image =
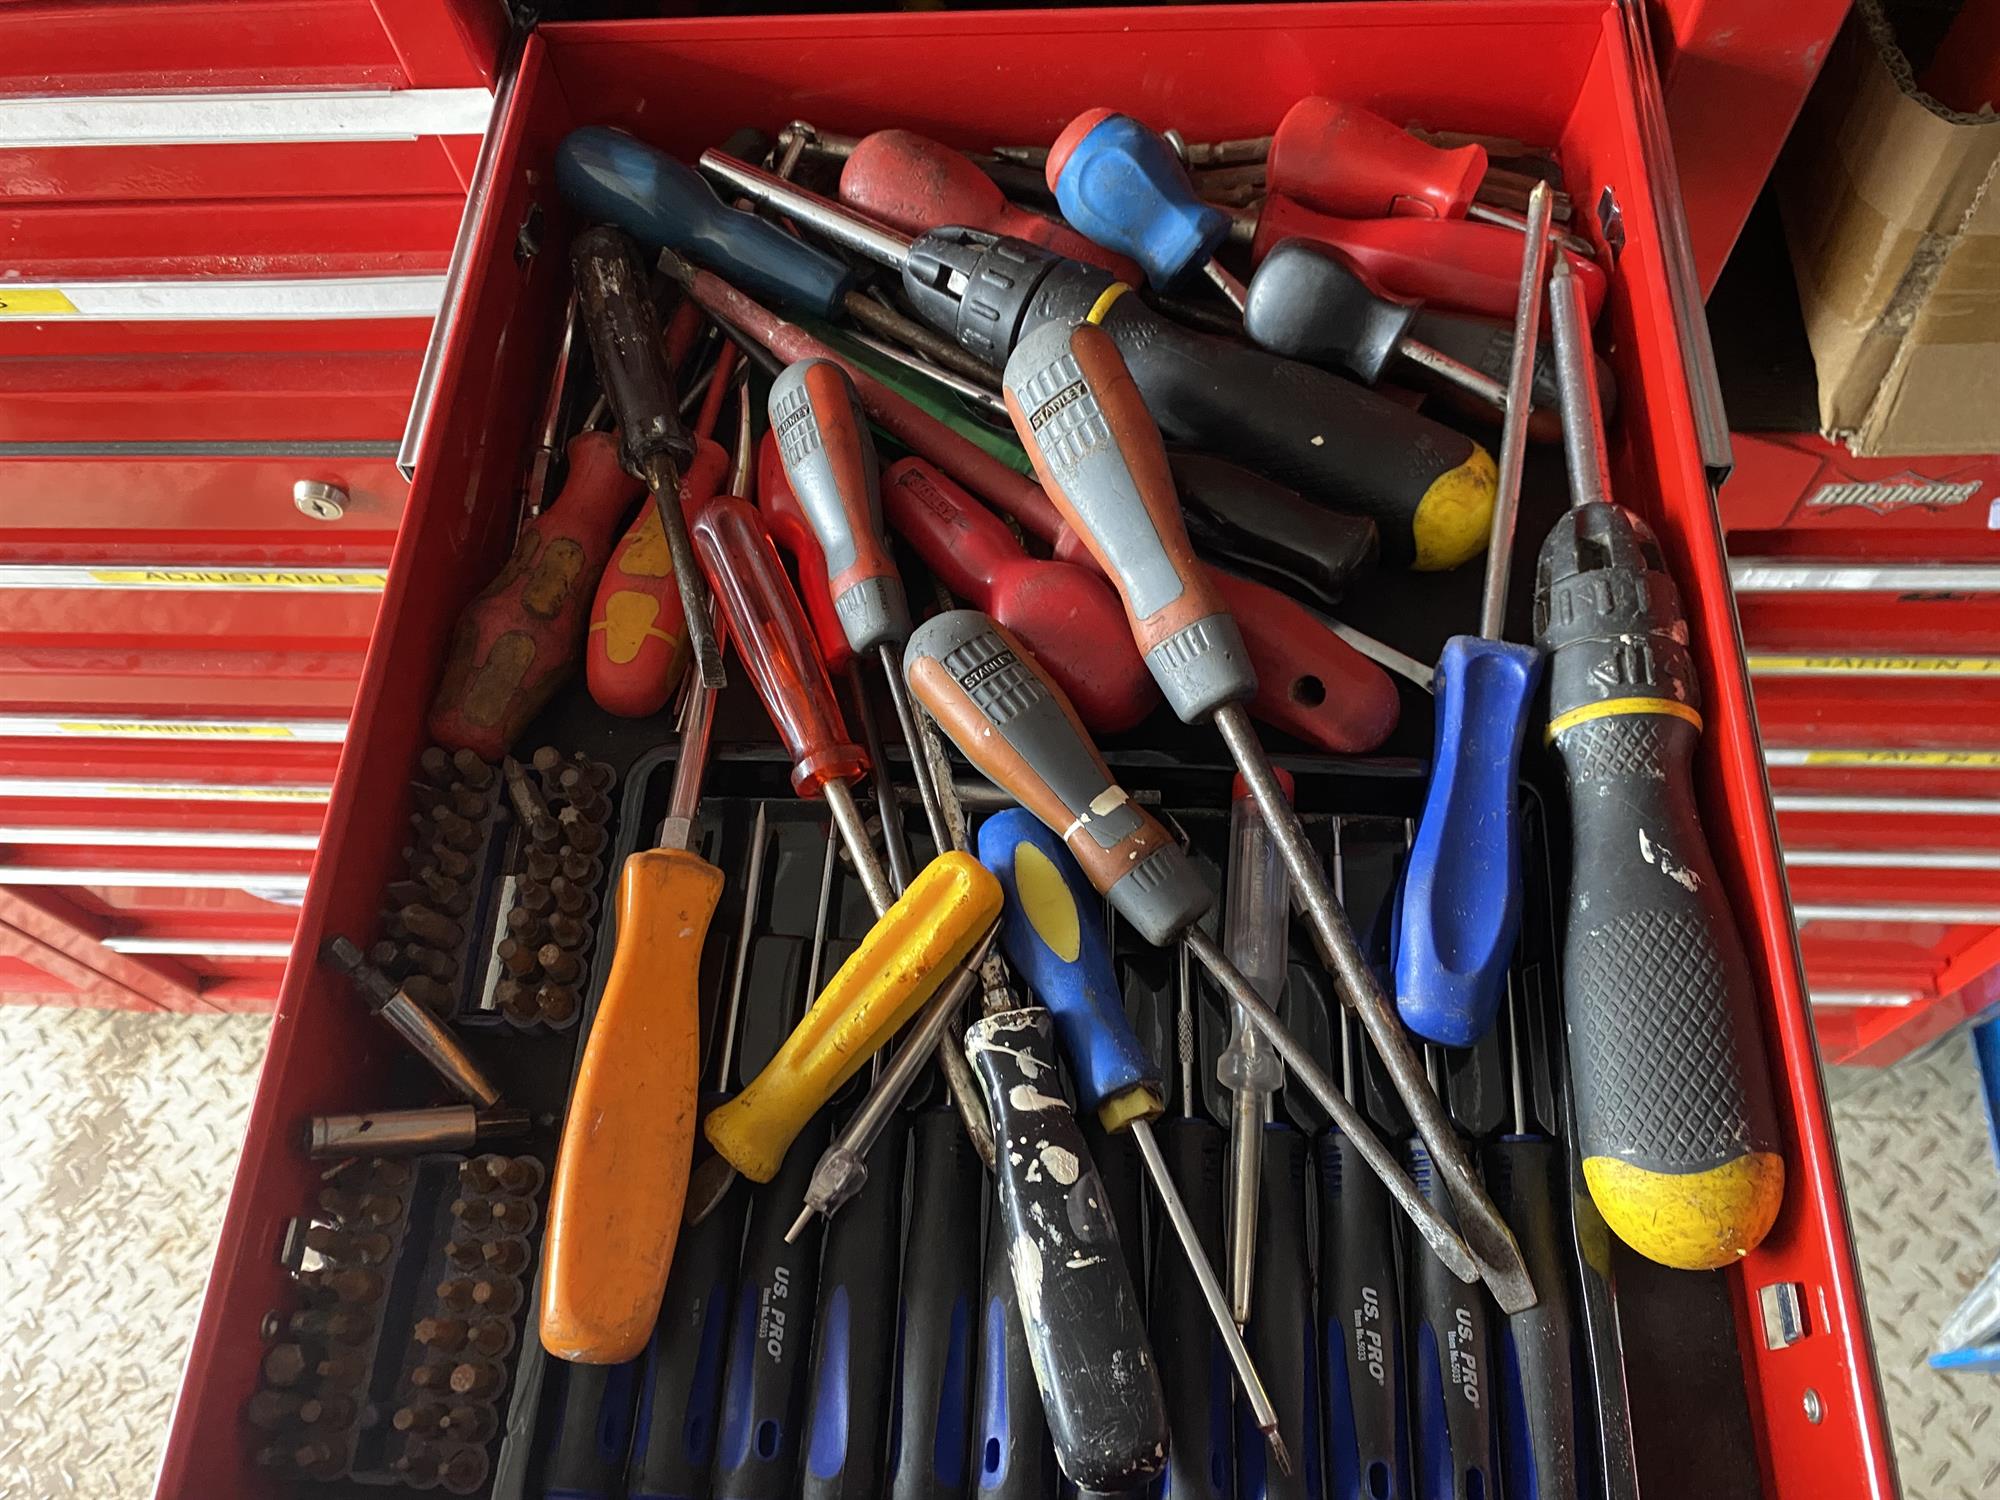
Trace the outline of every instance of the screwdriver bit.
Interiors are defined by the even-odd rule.
[[[470,788],[484,789],[492,787],[494,777],[494,769],[470,749],[463,748],[453,753],[452,764],[459,778]]]

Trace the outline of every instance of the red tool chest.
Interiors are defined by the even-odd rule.
[[[1785,1205],[1772,1236],[1729,1277],[1766,1492],[1772,1496],[1889,1495],[1894,1485],[1715,508],[1700,463],[1617,8],[1598,0],[1363,4],[673,20],[546,26],[529,39],[510,107],[495,125],[499,165],[464,269],[464,302],[441,371],[437,410],[422,449],[300,925],[298,954],[310,956],[331,930],[366,931],[402,841],[404,782],[424,739],[422,717],[457,609],[491,573],[512,539],[521,469],[560,337],[572,219],[552,188],[550,158],[563,132],[584,122],[622,126],[687,157],[746,123],[772,129],[797,116],[838,132],[901,124],[956,144],[1048,140],[1082,108],[1108,104],[1209,140],[1262,133],[1301,94],[1343,94],[1393,117],[1555,143],[1579,205],[1613,193],[1625,233],[1599,338],[1624,392],[1614,456],[1622,497],[1652,520],[1685,594],[1703,672],[1707,720],[1699,770],[1705,817],[1724,877],[1745,924],[1764,1002],[1790,1178]],[[255,1384],[261,1311],[280,1297],[279,1240],[313,1173],[294,1143],[306,1114],[362,1107],[395,1042],[310,957],[292,963],[158,1484],[165,1497],[272,1494],[272,1480],[252,1467],[238,1409]],[[521,227],[540,216],[542,252],[519,254]],[[1796,1320],[1766,1315],[1796,1303]]]

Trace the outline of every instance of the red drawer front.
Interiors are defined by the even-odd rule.
[[[1388,113],[1560,144],[1570,187],[1585,202],[1613,186],[1628,235],[1602,330],[1625,397],[1615,462],[1625,498],[1652,518],[1689,601],[1710,716],[1699,770],[1707,820],[1725,878],[1751,934],[1787,1141],[1790,1190],[1776,1230],[1729,1279],[1739,1311],[1768,1489],[1773,1496],[1889,1495],[1890,1466],[1743,668],[1731,653],[1735,621],[1677,348],[1615,7],[1589,0],[1410,5],[1365,2],[1338,6],[753,18],[544,26],[529,43],[511,110],[499,129],[500,168],[467,275],[465,315],[455,329],[371,659],[329,812],[320,873],[300,918],[302,952],[331,930],[365,928],[400,845],[397,789],[423,742],[421,709],[457,608],[512,541],[507,506],[524,452],[489,435],[530,431],[554,352],[568,275],[559,253],[516,263],[513,231],[532,202],[546,215],[545,246],[561,246],[575,226],[549,186],[548,159],[564,130],[585,122],[623,126],[684,155],[747,123],[771,128],[799,115],[837,132],[900,124],[958,143],[1050,139],[1081,108],[1108,104],[1174,123],[1197,140],[1263,133],[1298,95],[1340,93]],[[283,1275],[271,1252],[310,1177],[293,1144],[296,1121],[313,1110],[345,1108],[394,1046],[316,966],[292,967],[160,1478],[163,1496],[272,1492],[247,1462],[237,1411],[256,1379],[255,1312],[278,1297]],[[1798,1282],[1812,1314],[1805,1338],[1773,1352],[1757,1336],[1759,1287]]]

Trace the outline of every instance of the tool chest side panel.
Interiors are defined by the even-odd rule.
[[[1404,117],[1560,140],[1573,175],[1616,185],[1628,237],[1610,305],[1611,355],[1629,402],[1618,477],[1661,532],[1696,621],[1712,731],[1699,767],[1717,855],[1738,905],[1763,929],[1753,951],[1775,1018],[1766,1024],[1785,1069],[1792,1191],[1777,1233],[1736,1278],[1746,1363],[1754,1372],[1769,1489],[1775,1496],[1888,1493],[1888,1461],[1860,1317],[1714,517],[1697,459],[1614,10],[1589,0],[1502,6],[1445,2],[1418,8],[1379,4],[1185,10],[770,18],[545,26],[528,44],[513,110],[499,125],[502,166],[480,235],[427,443],[331,806],[318,877],[301,922],[302,955],[346,921],[362,927],[395,856],[403,779],[420,743],[420,718],[455,610],[497,557],[513,517],[521,448],[555,343],[569,221],[548,195],[540,253],[523,268],[513,258],[517,229],[562,130],[578,122],[623,124],[659,146],[685,153],[751,121],[769,128],[800,115],[833,130],[902,124],[957,142],[1047,136],[1076,109],[1101,102],[1168,119],[1195,137],[1261,132],[1291,96],[1341,88]],[[357,1107],[360,1082],[393,1044],[306,959],[288,974],[272,1051],[162,1475],[161,1494],[202,1494],[233,1473],[243,1493],[268,1493],[242,1465],[236,1410],[253,1377],[252,1317],[279,1279],[267,1242],[276,1216],[298,1202],[306,1174],[289,1135],[313,1107]],[[1762,1349],[1757,1288],[1784,1279],[1806,1285],[1811,1336],[1774,1354]],[[985,48],[988,69],[943,65],[964,47]],[[1800,1393],[1818,1388],[1824,1419],[1808,1425]]]

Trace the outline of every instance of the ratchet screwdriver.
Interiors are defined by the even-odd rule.
[[[913,693],[974,766],[1059,834],[1092,883],[1145,940],[1159,947],[1182,941],[1216,978],[1228,1000],[1244,1007],[1327,1110],[1355,1134],[1366,1156],[1441,1259],[1468,1282],[1481,1272],[1462,1239],[1422,1200],[1399,1168],[1199,923],[1213,896],[1165,829],[1117,785],[1071,709],[1022,647],[989,619],[971,610],[937,615],[914,631],[905,659]]]
[[[695,567],[686,524],[678,502],[681,472],[695,457],[695,441],[681,424],[677,403],[662,356],[658,316],[646,292],[647,275],[635,245],[619,230],[601,227],[583,231],[572,244],[572,262],[582,315],[598,377],[619,427],[621,457],[627,471],[645,482],[658,510],[671,557],[694,665],[703,682],[714,689],[725,685],[721,648],[708,608],[706,591]]]
[[[1334,753],[1357,753],[1378,746],[1393,728],[1399,711],[1398,695],[1384,672],[1341,638],[1330,625],[1275,588],[1219,571],[1214,578],[1236,616],[1258,670],[1258,687],[1251,711],[1261,720]],[[898,440],[1013,517],[1023,528],[1054,544],[1064,531],[1064,522],[1037,483],[1006,466],[849,365],[870,416]],[[695,300],[722,322],[787,359],[838,355],[795,325],[784,322],[712,274],[676,260],[669,264]]]
[[[1436,707],[1434,750],[1426,800],[1404,872],[1396,948],[1396,995],[1403,1021],[1420,1037],[1443,1046],[1469,1048],[1492,1027],[1518,936],[1521,905],[1517,787],[1521,749],[1543,661],[1539,649],[1502,639],[1524,453],[1529,376],[1539,329],[1551,199],[1540,186],[1531,201],[1521,269],[1500,473],[1477,635],[1453,635],[1444,645],[1432,684]]]
[[[1326,372],[1180,326],[1152,310],[1108,273],[1035,246],[954,225],[912,239],[865,222],[850,211],[745,163],[708,151],[701,167],[739,192],[900,273],[906,297],[921,318],[994,366],[1002,365],[1022,339],[1041,326],[1070,324],[1095,312],[1131,363],[1158,421],[1173,441],[1243,463],[1332,506],[1375,518],[1386,557],[1398,564],[1433,569],[1456,567],[1484,543],[1494,475],[1490,455],[1464,435]]]
[[[1536,567],[1535,636],[1549,659],[1550,698],[1547,734],[1565,764],[1572,820],[1572,871],[1564,943],[1563,992],[1584,1174],[1604,1220],[1630,1247],[1668,1266],[1694,1270],[1729,1265],[1756,1247],[1771,1227],[1783,1198],[1784,1169],[1749,959],[1702,829],[1690,764],[1701,724],[1699,679],[1677,590],[1653,532],[1635,513],[1612,502],[1602,417],[1590,378],[1588,321],[1580,288],[1559,257],[1550,278],[1552,325],[1560,376],[1572,506],[1543,543]]]
[[[689,1178],[697,1110],[700,952],[725,880],[722,872],[696,853],[696,820],[716,689],[698,676],[690,682],[668,807],[653,848],[629,855],[620,876],[614,958],[583,1047],[550,1186],[545,1229],[540,1335],[550,1354],[578,1363],[620,1363],[641,1353],[657,1319],[675,1250]],[[748,397],[739,412],[732,489],[751,486]]]
[[[1016,346],[1003,378],[1010,412],[1051,498],[1112,577],[1126,603],[1129,625],[1170,706],[1184,722],[1210,721],[1222,736],[1271,834],[1325,961],[1362,1017],[1460,1209],[1483,1271],[1504,1306],[1528,1306],[1534,1298],[1518,1249],[1476,1177],[1358,945],[1242,706],[1256,687],[1236,623],[1189,549],[1160,438],[1116,345],[1102,327],[1086,322],[1069,327],[1046,323]]]

